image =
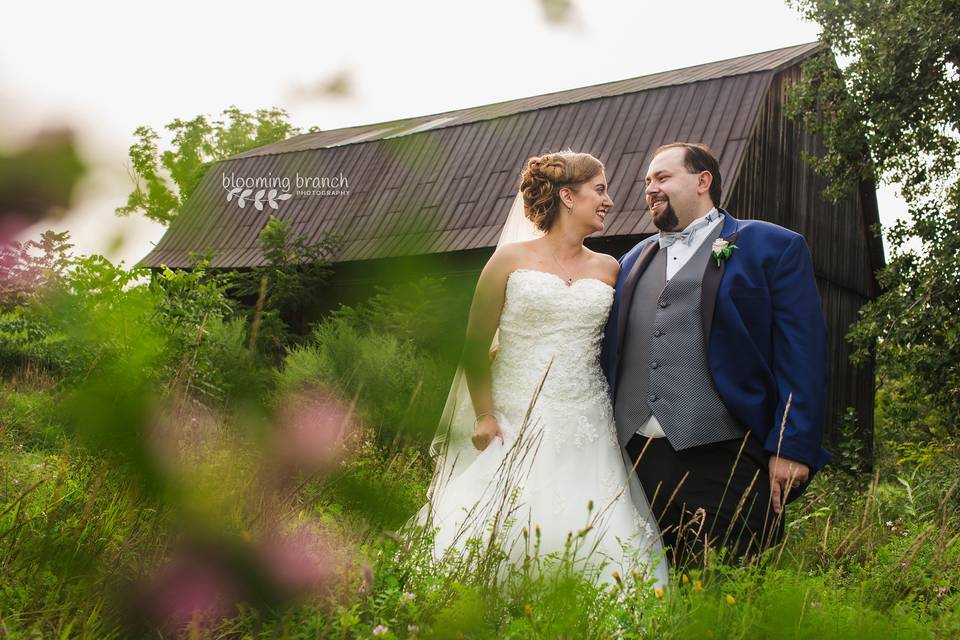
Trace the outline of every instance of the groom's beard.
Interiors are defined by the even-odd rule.
[[[658,217],[653,218],[654,225],[661,231],[676,231],[679,224],[679,220],[672,206],[668,201],[665,208],[665,211]]]

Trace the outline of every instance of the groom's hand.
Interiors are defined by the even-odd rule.
[[[809,476],[809,469],[807,465],[772,454],[769,460],[769,470],[771,493],[771,498],[775,512],[781,514],[788,489],[795,487],[807,480]]]

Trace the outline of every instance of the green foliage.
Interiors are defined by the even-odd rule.
[[[0,453],[0,524],[0,564],[5,578],[0,582],[0,619],[8,637],[30,637],[27,630],[34,629],[32,637],[71,637],[118,638],[116,611],[105,610],[105,598],[111,591],[117,575],[136,570],[142,559],[136,551],[153,545],[159,530],[160,514],[137,495],[110,466],[68,448],[57,455],[24,452],[4,436]]]
[[[46,233],[36,246],[45,251],[39,258],[22,249],[7,254],[6,272],[17,274],[0,305],[0,370],[9,378],[30,370],[52,376],[68,387],[113,364],[130,363],[131,369],[120,378],[124,384],[138,380],[146,387],[175,390],[216,403],[228,403],[239,388],[248,394],[264,387],[265,377],[256,375],[245,346],[246,324],[237,316],[236,304],[227,298],[225,276],[211,273],[205,260],[189,271],[164,269],[153,277],[149,269],[125,269],[98,255],[79,257],[67,256],[67,235]]]
[[[288,324],[289,319],[300,316],[304,310],[305,301],[322,287],[331,274],[329,258],[336,250],[339,242],[335,236],[326,235],[314,242],[309,242],[305,236],[291,236],[291,222],[279,220],[272,215],[258,237],[265,263],[245,270],[231,272],[226,276],[231,295],[257,301],[250,311],[251,326],[254,333],[251,340],[256,343],[259,352],[278,358],[286,347],[298,340]]]
[[[333,384],[346,398],[356,398],[358,412],[363,422],[375,429],[379,443],[384,446],[403,438],[414,443],[422,443],[438,420],[448,383],[434,359],[418,352],[412,342],[402,340],[391,334],[363,333],[343,318],[331,318],[314,327],[309,344],[291,349],[277,378],[277,390],[283,392],[318,384]]]
[[[465,298],[436,278],[424,277],[388,288],[378,287],[377,293],[361,305],[351,307],[343,306],[331,313],[331,317],[344,319],[351,325],[370,333],[385,333],[413,342],[418,349],[454,360],[459,356],[458,350],[465,327],[459,320],[462,311],[468,308],[470,300]]]
[[[907,202],[911,218],[886,230],[891,253],[886,267],[877,276],[883,293],[861,310],[861,318],[848,335],[856,348],[854,361],[875,357],[882,380],[897,387],[897,423],[912,424],[910,414],[939,411],[946,419],[936,437],[960,435],[960,333],[957,322],[960,311],[960,57],[960,7],[955,0],[913,0],[902,2],[835,2],[831,0],[795,0],[790,3],[822,28],[821,40],[848,64],[839,70],[828,51],[805,64],[804,77],[790,92],[787,113],[802,120],[811,132],[822,134],[826,152],[809,160],[815,169],[831,180],[826,194],[836,199],[856,189],[861,181],[882,180],[898,186]]]
[[[4,389],[0,398],[0,418],[5,430],[17,442],[31,450],[39,450],[58,451],[62,445],[64,434],[59,420],[53,395],[44,390],[29,390],[21,392],[13,389]]]
[[[300,133],[299,129],[288,122],[284,109],[259,109],[252,115],[232,106],[222,112],[220,119],[210,119],[203,114],[189,120],[176,119],[165,127],[173,134],[172,148],[161,151],[159,145],[160,135],[149,126],[138,127],[133,134],[139,139],[130,147],[129,152],[135,186],[125,206],[116,209],[117,215],[124,216],[140,212],[153,221],[169,224],[187,201],[206,173],[214,163],[253,148],[289,138]]]
[[[813,59],[805,68],[805,78],[791,94],[791,112],[802,117],[812,132],[823,134],[827,152],[813,166],[833,180],[833,194],[839,195],[857,187],[860,180],[882,177],[902,187],[908,202],[931,191],[941,179],[955,179],[958,161],[958,126],[960,122],[960,88],[957,70],[960,65],[960,11],[955,0],[912,0],[895,3],[857,1],[840,3],[829,0],[791,0],[790,4],[822,28],[820,40],[835,53],[850,61],[841,71],[836,68],[829,53]]]
[[[853,407],[847,407],[847,411],[840,423],[837,443],[834,447],[834,457],[830,464],[851,474],[862,473],[865,469],[865,455],[864,451],[866,444],[857,424],[856,412]]]
[[[151,630],[129,597],[158,563],[175,554],[182,540],[206,540],[205,556],[225,559],[232,585],[249,596],[224,619],[185,631],[193,637],[383,638],[846,638],[952,638],[960,634],[960,456],[950,447],[901,446],[909,426],[896,422],[897,388],[885,386],[880,395],[877,476],[859,476],[857,447],[838,452],[844,469],[825,469],[789,511],[786,542],[748,567],[711,559],[659,595],[642,576],[620,576],[616,586],[604,586],[576,573],[560,558],[539,558],[500,573],[504,556],[474,540],[463,555],[434,560],[429,531],[401,526],[424,502],[431,469],[422,435],[431,436],[450,383],[452,351],[446,338],[461,311],[439,282],[427,280],[385,289],[364,304],[340,309],[314,326],[305,343],[290,348],[277,371],[248,351],[247,318],[224,294],[230,280],[200,260],[190,271],[165,269],[149,278],[95,256],[68,260],[47,293],[25,288],[4,312],[47,338],[23,348],[21,335],[0,328],[0,344],[21,354],[0,392],[0,627],[8,637],[141,637]],[[357,561],[343,581],[301,600],[267,597],[256,559],[256,529],[286,520],[321,523]],[[325,467],[293,474],[277,447],[278,417],[293,394],[305,388],[330,388],[354,406],[357,418],[345,457]],[[203,412],[188,402],[183,413],[167,411],[181,393],[222,410]],[[306,557],[298,551],[287,568],[296,576]],[[176,592],[203,596],[203,584]]]
[[[69,251],[74,245],[68,242],[69,232],[58,233],[48,230],[41,234],[39,241],[30,239],[24,243],[17,241],[0,244],[0,308],[9,309],[28,301],[35,292],[59,283],[65,273],[71,258]],[[41,251],[41,255],[36,255],[33,251]]]

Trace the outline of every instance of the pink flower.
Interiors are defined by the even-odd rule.
[[[283,400],[278,415],[278,428],[276,448],[281,468],[287,469],[291,468],[307,472],[315,472],[333,467],[344,453],[344,441],[352,429],[354,418],[352,408],[344,403],[330,391],[322,389],[297,392]]]
[[[203,625],[214,623],[232,613],[237,600],[235,589],[225,570],[200,554],[182,554],[172,560],[155,574],[148,585],[144,598],[148,608],[163,626],[176,631],[191,623]]]
[[[295,594],[313,593],[321,590],[330,584],[343,563],[343,558],[324,537],[317,526],[303,525],[291,533],[276,533],[267,538],[260,546],[258,555],[267,574],[282,591]]]

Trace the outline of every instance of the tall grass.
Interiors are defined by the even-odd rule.
[[[0,387],[0,632],[4,637],[391,638],[948,638],[960,636],[960,459],[951,443],[924,448],[924,455],[907,459],[895,437],[878,441],[878,466],[868,475],[827,468],[787,511],[785,540],[746,563],[733,562],[715,549],[698,564],[675,570],[666,590],[655,590],[643,574],[616,575],[610,585],[580,571],[576,561],[588,550],[572,535],[568,554],[538,555],[536,527],[512,541],[501,538],[516,513],[509,470],[484,515],[494,515],[494,529],[463,532],[461,552],[435,558],[431,527],[402,527],[425,502],[433,465],[426,452],[448,385],[449,363],[430,349],[444,323],[434,321],[430,339],[416,338],[416,309],[391,316],[385,295],[377,308],[344,312],[322,323],[276,367],[251,356],[240,324],[217,314],[216,296],[210,291],[207,319],[192,313],[175,323],[164,321],[160,294],[133,293],[128,302],[104,266],[92,276],[103,295],[57,307],[68,313],[39,333],[3,336],[5,348],[18,355]],[[508,465],[536,452],[535,430],[529,430]],[[54,349],[69,327],[70,349],[36,358],[34,349]],[[507,562],[509,544],[523,545],[525,562]],[[897,425],[885,425],[880,434],[897,433]]]

